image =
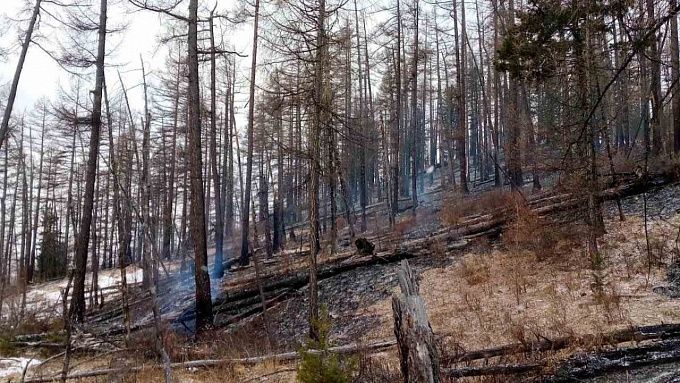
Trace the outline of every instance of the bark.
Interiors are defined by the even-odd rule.
[[[284,362],[298,359],[300,354],[296,351],[287,353],[232,359],[207,359],[173,363],[169,366],[174,369],[209,368],[223,366],[252,365],[271,361]],[[116,368],[108,368],[85,371],[69,374],[64,378],[67,380],[73,380],[90,378],[123,372],[132,373],[159,368],[156,366],[150,366],[139,366]],[[330,347],[327,351],[336,354],[350,354],[357,353],[368,350],[375,351],[379,351],[390,347],[395,343],[392,341],[384,341],[366,345],[362,344],[351,344],[340,346]],[[23,383],[49,383],[54,381],[53,377],[46,378],[34,378],[28,379]],[[320,350],[309,350],[308,353],[313,354],[324,352]]]
[[[220,174],[218,170],[217,139],[217,134],[216,113],[217,109],[216,94],[216,60],[214,30],[214,9],[209,18],[210,28],[210,41],[211,45],[210,62],[211,111],[210,112],[210,145],[211,167],[215,197],[215,256],[213,273],[215,277],[220,278],[224,277],[223,252],[223,237],[224,233],[223,224],[223,208],[220,184]]]
[[[411,143],[410,147],[411,167],[411,184],[412,212],[415,216],[418,203],[418,199],[417,182],[419,165],[417,156],[418,134],[418,109],[417,94],[419,51],[419,2],[416,0],[414,14],[414,44],[413,61],[411,71],[412,92],[411,97],[411,110],[412,114],[411,127]]]
[[[523,184],[522,166],[521,159],[521,132],[519,120],[517,116],[519,112],[519,91],[518,80],[511,75],[508,81],[508,99],[507,106],[508,134],[506,151],[507,155],[507,172],[510,184],[513,191],[521,188]],[[515,25],[514,0],[509,0],[509,19],[507,24],[510,29]]]
[[[172,251],[173,223],[173,206],[175,195],[175,179],[176,163],[177,141],[177,133],[179,122],[180,83],[181,69],[181,57],[177,58],[177,69],[175,81],[174,98],[172,143],[169,175],[167,181],[167,192],[163,215],[163,232],[162,255],[164,259],[170,259]]]
[[[212,324],[213,320],[210,280],[208,270],[205,216],[205,206],[203,184],[201,146],[201,129],[198,48],[197,33],[198,19],[198,0],[191,0],[189,4],[188,45],[187,63],[188,67],[188,143],[189,165],[191,192],[191,204],[190,223],[194,250],[195,276],[196,331],[200,333],[205,330]]]
[[[46,121],[45,121],[47,112],[45,103],[43,106],[43,114],[41,134],[40,155],[38,173],[38,179],[36,203],[33,219],[33,223],[30,260],[28,271],[28,280],[30,283],[33,279],[35,267],[37,234],[39,223],[39,214],[41,206],[41,199],[44,156],[44,144]]]
[[[355,29],[357,45],[357,58],[358,76],[359,98],[359,106],[358,117],[356,117],[358,134],[362,138],[359,149],[359,184],[361,215],[361,224],[360,228],[361,232],[365,232],[367,228],[366,205],[367,207],[366,162],[366,148],[364,144],[367,132],[365,124],[365,109],[364,86],[362,66],[361,55],[361,46],[359,28],[359,21],[357,4],[354,0],[355,22]]]
[[[128,301],[126,265],[126,257],[130,243],[131,235],[127,209],[123,207],[120,194],[122,187],[122,183],[119,174],[119,163],[116,155],[113,134],[113,128],[111,123],[109,101],[106,85],[104,89],[106,103],[107,117],[109,152],[109,161],[114,182],[113,193],[113,204],[114,208],[113,215],[113,221],[117,223],[118,235],[118,263],[121,281],[121,295],[123,315],[123,322],[126,330],[125,343],[127,345],[130,333],[130,317]]]
[[[316,25],[317,29],[314,77],[314,86],[313,97],[314,103],[313,122],[310,128],[309,146],[310,154],[310,163],[309,210],[310,240],[309,267],[309,323],[310,339],[319,340],[319,332],[317,327],[319,314],[317,275],[317,255],[319,251],[319,212],[318,207],[320,160],[320,134],[325,121],[326,105],[327,100],[325,76],[327,55],[326,14],[326,0],[319,0],[318,5]]]
[[[661,91],[661,68],[660,41],[656,32],[651,35],[649,59],[651,70],[651,77],[652,115],[651,121],[652,145],[652,153],[656,155],[660,154],[662,150],[662,135],[663,107],[662,105],[663,101]],[[655,15],[655,0],[646,0],[647,10],[647,16],[650,21],[650,25],[656,22]]]
[[[94,199],[94,191],[97,169],[101,123],[102,93],[104,78],[104,62],[106,49],[107,0],[101,0],[98,33],[98,45],[96,65],[96,82],[94,92],[92,115],[92,129],[90,137],[89,150],[87,163],[84,199],[80,227],[76,244],[74,281],[73,288],[73,296],[70,308],[70,319],[80,324],[84,320],[85,306],[84,288],[87,268],[87,255],[90,236],[90,229],[92,221],[92,214]]]
[[[249,221],[249,213],[251,196],[253,155],[253,145],[255,90],[255,86],[257,66],[258,32],[259,14],[260,0],[255,0],[254,20],[253,31],[253,45],[251,62],[250,81],[250,88],[248,108],[247,146],[246,171],[245,185],[244,183],[245,191],[243,197],[241,213],[241,253],[240,258],[242,266],[249,264],[249,248],[248,243]]]
[[[9,167],[8,156],[8,145],[5,145],[4,155],[3,190],[0,209],[0,319],[2,316],[2,312],[4,305],[5,288],[10,274],[6,270],[9,265],[9,258],[5,257],[5,233],[9,231],[6,225],[6,209],[8,193],[7,191],[8,185],[8,171]]]
[[[18,84],[21,76],[25,60],[35,27],[37,21],[39,16],[42,0],[36,0],[31,17],[22,45],[21,51],[15,71],[10,90],[7,103],[3,114],[3,118],[0,127],[0,148],[6,139],[9,129],[9,122],[14,104],[18,88]]]
[[[680,68],[680,56],[677,15],[675,15],[670,19],[671,39],[670,49],[671,61],[672,103],[672,130],[674,139],[673,140],[673,149],[676,155],[680,154]],[[670,0],[669,6],[672,12],[677,6],[677,0]]]
[[[439,362],[439,355],[435,342],[433,333],[426,310],[424,299],[419,294],[419,288],[414,274],[407,261],[403,260],[398,275],[401,294],[393,296],[392,305],[394,316],[394,330],[397,340],[400,358],[401,372],[406,383],[435,383],[440,381]]]
[[[397,0],[396,5],[397,37],[395,61],[396,91],[396,118],[393,124],[394,127],[391,138],[392,144],[392,202],[391,217],[394,222],[398,210],[399,192],[399,181],[400,171],[399,162],[400,140],[402,118],[402,114],[401,105],[402,107],[401,64],[400,50],[401,44],[401,15],[400,4],[401,0]]]
[[[468,171],[467,152],[468,116],[467,109],[467,90],[466,86],[467,66],[467,30],[465,18],[466,13],[465,6],[465,2],[461,1],[460,9],[461,19],[461,24],[460,41],[457,36],[457,53],[456,58],[457,62],[458,98],[458,118],[459,128],[458,137],[458,152],[460,171],[461,192],[468,193],[467,176]],[[457,19],[455,1],[454,3],[454,17]],[[456,35],[459,33],[456,28]],[[454,24],[458,21],[454,19]]]

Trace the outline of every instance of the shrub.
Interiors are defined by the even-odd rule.
[[[316,329],[319,336],[319,340],[309,340],[305,346],[299,350],[300,359],[300,363],[297,370],[297,381],[301,383],[347,383],[351,382],[353,373],[356,368],[356,361],[352,358],[340,359],[339,355],[335,354],[330,351],[331,343],[329,339],[330,325],[330,319],[327,308],[323,307],[318,320],[312,324]]]
[[[0,337],[0,355],[1,355],[5,357],[15,357],[18,355],[18,351],[16,347],[12,342],[12,339],[4,336]]]

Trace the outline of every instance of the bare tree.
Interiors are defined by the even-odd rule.
[[[84,321],[85,305],[84,289],[87,266],[87,257],[94,200],[94,192],[97,170],[97,162],[99,150],[101,125],[102,121],[102,92],[104,81],[104,63],[106,51],[107,0],[101,0],[98,30],[98,43],[96,65],[96,77],[91,122],[92,129],[90,138],[85,190],[80,228],[76,242],[75,267],[73,290],[73,296],[69,310],[71,319],[78,322]]]
[[[242,185],[245,189],[243,199],[241,214],[241,250],[240,261],[243,266],[249,264],[249,247],[248,243],[249,225],[249,213],[251,196],[252,180],[253,144],[254,119],[255,85],[257,66],[258,32],[259,12],[260,3],[259,0],[255,0],[253,32],[253,44],[251,61],[250,82],[250,88],[248,108],[247,146],[246,159],[246,174],[245,183]]]
[[[9,123],[16,96],[21,75],[28,50],[40,12],[42,0],[36,0],[27,30],[26,30],[20,53],[18,62],[15,71],[7,101],[0,126],[0,148],[6,139],[9,128]]]

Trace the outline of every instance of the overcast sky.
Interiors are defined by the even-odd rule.
[[[107,51],[111,53],[107,58],[107,82],[115,81],[114,86],[118,88],[117,70],[121,71],[126,87],[131,88],[141,82],[140,63],[140,54],[144,59],[147,72],[152,72],[163,67],[168,53],[167,48],[158,41],[163,28],[163,23],[168,21],[167,17],[148,11],[136,11],[124,0],[109,0],[109,27],[124,24],[128,27],[122,32],[107,39]],[[51,58],[36,45],[31,45],[26,59],[19,86],[13,113],[14,117],[25,110],[30,110],[36,101],[43,96],[54,100],[60,86],[67,87],[71,77]],[[33,0],[0,0],[0,47],[11,50],[5,62],[0,62],[0,84],[9,84],[14,74],[20,50],[18,23],[22,29],[27,28],[29,13],[21,13],[21,10],[32,7]],[[232,33],[235,50],[249,54],[252,28],[251,23],[246,23]],[[250,59],[241,59],[241,73],[247,73]],[[141,87],[130,90],[130,98],[141,98]],[[234,1],[219,1],[220,7],[232,5]],[[20,15],[26,19],[8,23],[7,19],[17,19]],[[43,33],[51,28],[44,24],[41,29]],[[52,36],[45,36],[46,41],[52,40]],[[49,10],[52,4],[43,4]],[[180,7],[179,12],[186,13]]]

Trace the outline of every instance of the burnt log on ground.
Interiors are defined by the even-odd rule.
[[[442,365],[449,366],[454,363],[469,362],[482,359],[489,359],[523,353],[534,353],[554,351],[569,347],[597,345],[601,348],[605,346],[610,347],[629,342],[660,341],[671,340],[671,343],[659,343],[643,347],[613,350],[599,353],[582,354],[576,360],[581,362],[566,363],[565,367],[570,365],[573,373],[583,374],[588,370],[586,366],[596,364],[598,354],[610,361],[606,364],[600,363],[598,368],[590,367],[591,373],[606,372],[603,367],[616,368],[611,361],[628,356],[623,361],[638,366],[655,362],[645,360],[645,354],[663,362],[676,361],[674,353],[668,353],[664,350],[672,350],[680,339],[680,324],[663,324],[628,328],[600,335],[586,335],[579,337],[569,337],[531,342],[524,344],[512,344],[486,349],[469,351],[440,357]],[[470,366],[442,369],[443,375],[453,377],[520,374],[542,370],[545,364],[539,361],[522,364],[504,364],[476,367]],[[172,368],[207,367],[228,364],[255,364],[273,360],[281,362],[293,360],[298,357],[296,352],[289,352],[278,354],[239,359],[196,361],[172,364]],[[331,348],[333,352],[344,353],[360,352],[369,353],[381,352],[396,345],[396,340],[385,340],[363,345],[345,345]],[[75,379],[105,375],[111,373],[108,369],[72,373],[67,379]],[[16,337],[25,341],[29,339],[37,343],[51,334],[27,334]],[[548,382],[557,381],[566,377],[553,375]],[[48,382],[52,380],[35,379],[26,381],[41,382]],[[568,369],[564,367],[561,374],[565,374]],[[637,355],[635,360],[631,361],[632,355]],[[145,368],[154,368],[152,365]]]
[[[458,378],[484,376],[495,375],[513,375],[530,373],[534,373],[541,370],[545,367],[545,363],[526,363],[522,364],[512,364],[489,366],[471,367],[467,367],[444,369],[441,375],[450,378]]]
[[[521,343],[510,344],[492,348],[443,355],[441,359],[444,366],[463,362],[520,354],[537,353],[551,351],[556,351],[570,347],[582,346],[591,347],[615,346],[623,343],[655,340],[680,339],[680,324],[662,324],[647,326],[636,326],[603,334],[563,337],[554,339],[546,339]]]
[[[323,280],[360,267],[366,267],[381,263],[391,263],[431,253],[432,243],[444,244],[448,251],[464,248],[470,240],[481,236],[498,233],[515,215],[515,207],[502,207],[483,214],[478,214],[466,217],[458,224],[436,231],[425,236],[402,243],[394,249],[367,256],[359,256],[349,253],[344,253],[319,265],[318,278]],[[256,278],[251,276],[225,289],[216,297],[214,307],[215,312],[229,312],[239,316],[236,310],[249,311],[253,313],[252,307],[260,304],[258,298],[259,293]],[[584,197],[558,191],[538,193],[527,198],[526,205],[529,209],[540,216],[547,217],[557,213],[578,209],[583,205]],[[602,191],[598,196],[603,200],[621,198],[659,187],[675,181],[674,176],[661,174],[645,179],[636,179]],[[264,291],[270,297],[277,296],[284,290],[297,290],[307,285],[309,277],[306,268],[266,276],[263,281]],[[179,315],[184,320],[194,315],[192,306]]]
[[[647,366],[678,362],[680,358],[680,339],[673,339],[647,345],[623,348],[602,352],[577,355],[571,358],[550,377],[545,379],[545,383],[563,383],[600,376],[607,373],[625,370],[631,370]]]
[[[609,351],[602,351],[578,354],[570,358],[553,373],[547,373],[551,368],[547,361],[540,361],[512,364],[489,365],[472,367],[446,368],[442,370],[442,376],[453,378],[471,377],[495,375],[520,375],[530,373],[537,379],[536,374],[544,376],[538,380],[545,383],[563,383],[579,381],[604,375],[613,372],[634,370],[642,367],[680,362],[680,340],[675,339],[646,345],[621,348]]]
[[[207,368],[222,366],[247,365],[253,365],[265,362],[284,362],[298,359],[301,355],[297,352],[285,352],[287,353],[242,358],[228,359],[213,359],[195,360],[183,362],[171,363],[170,368],[174,369]],[[162,369],[162,365],[141,365],[137,366],[129,366],[117,368],[106,368],[75,372],[69,373],[64,380],[76,380],[90,378],[94,378],[109,375],[122,373],[129,374],[136,373],[147,370]],[[309,350],[309,354],[315,354],[323,352],[331,352],[337,354],[348,354],[364,352],[368,350],[373,351],[380,351],[391,347],[395,344],[394,340],[369,344],[353,344],[331,347],[324,351],[314,350]],[[50,377],[34,377],[26,379],[23,383],[48,383],[61,380],[60,376],[52,376]]]
[[[549,364],[541,353],[552,352],[567,348],[580,346],[589,347],[598,346],[596,351],[578,353],[562,362],[560,367],[545,379],[546,382],[572,382],[579,379],[596,377],[609,372],[646,366],[680,361],[680,324],[664,324],[648,326],[635,327],[599,335],[586,335],[578,337],[569,337],[510,345],[443,356],[442,364],[448,366],[455,363],[468,362],[485,359],[485,366],[448,367],[441,371],[444,376],[455,378],[492,375],[512,375],[538,372],[548,368]],[[506,357],[524,353],[523,357],[530,360],[524,363],[487,365],[489,358]],[[624,343],[635,343],[635,346],[617,347]],[[643,342],[648,342],[642,345],[636,345]]]

